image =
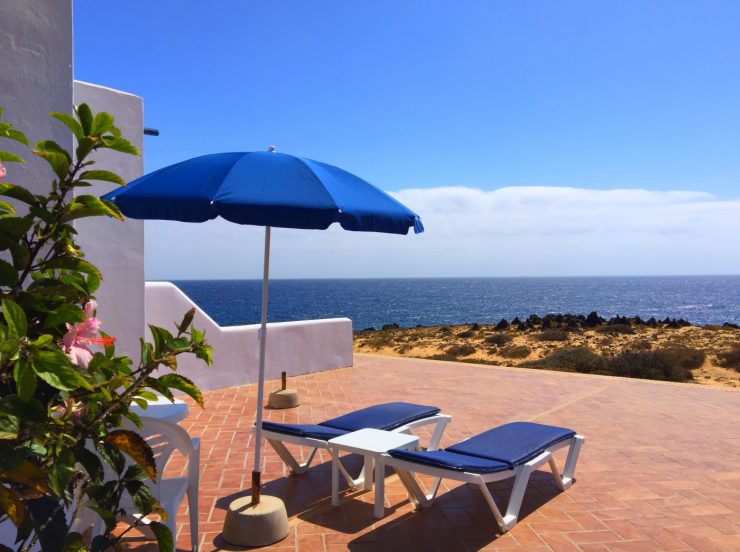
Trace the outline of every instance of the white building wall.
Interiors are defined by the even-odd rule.
[[[75,226],[79,233],[77,240],[88,260],[97,266],[105,277],[96,295],[98,303],[98,317],[101,321],[103,331],[117,338],[116,353],[127,355],[135,361],[140,357],[139,339],[145,335],[144,310],[144,222],[139,220],[126,219],[122,222],[108,217],[91,217],[76,221]],[[74,85],[74,104],[87,103],[94,112],[105,111],[113,115],[122,135],[134,144],[142,153],[139,157],[108,150],[97,152],[93,158],[97,163],[93,168],[99,168],[115,172],[128,182],[143,174],[143,102],[140,97],[116,90],[75,80]],[[92,186],[78,189],[77,194],[89,194],[99,196],[119,186],[108,182],[94,181]]]
[[[191,379],[203,390],[255,383],[258,376],[259,343],[258,338],[259,325],[221,327],[196,305],[176,285],[166,282],[146,282],[146,322],[173,331],[174,323],[179,323],[185,313],[192,307],[197,307],[193,326],[206,333],[206,340],[214,347],[214,367],[210,369],[192,355],[178,356],[178,372]],[[351,366],[353,361],[352,322],[347,318],[328,319],[267,324],[266,379],[278,379],[283,370],[290,376],[312,372]]]
[[[53,140],[70,151],[74,142],[66,126],[48,116],[50,112],[70,112],[72,108],[72,0],[1,0],[0,5],[0,105],[5,111],[3,118],[25,133],[32,145],[43,139]],[[2,149],[21,155],[27,161],[23,165],[7,163],[7,182],[23,185],[37,193],[48,193],[54,174],[44,160],[33,155],[22,145],[9,140],[2,140]]]

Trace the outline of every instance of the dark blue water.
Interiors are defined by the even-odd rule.
[[[673,277],[614,277],[379,279],[305,280],[274,280],[270,282],[269,321],[287,321],[346,316],[353,320],[354,329],[376,327],[395,322],[402,326],[456,324],[472,322],[495,323],[502,319],[525,318],[531,314],[563,313],[586,314],[594,310],[604,317],[619,315],[663,318],[668,317],[683,318],[697,325],[731,323],[740,324],[740,276],[677,276]],[[216,321],[223,326],[257,323],[260,318],[261,280],[206,280],[174,282]]]

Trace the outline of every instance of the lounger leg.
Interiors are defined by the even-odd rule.
[[[340,504],[339,497],[339,473],[340,465],[339,454],[335,451],[329,449],[330,454],[332,458],[332,497],[331,502],[333,506],[337,506]]]
[[[300,465],[284,444],[280,441],[268,439],[268,442],[273,448],[281,459],[289,468],[292,473],[298,475],[306,472],[315,454],[317,449],[313,448],[306,462]]]
[[[526,490],[531,473],[542,461],[537,462],[536,464],[532,461],[523,465],[516,476],[507,508],[506,514],[503,519],[502,531],[506,532],[516,524],[521,506],[524,494]],[[550,462],[552,458],[551,455],[548,455]]]
[[[369,456],[364,456],[364,464],[361,477],[364,490],[371,490],[373,486],[373,481],[374,461],[373,457],[368,455]]]
[[[572,485],[575,470],[581,446],[583,445],[584,437],[580,435],[576,435],[573,439],[571,443],[561,479],[563,486],[563,491]]]
[[[486,483],[482,480],[477,484],[480,490],[489,506],[489,507],[492,512],[494,517],[502,532],[506,532],[509,528],[505,523],[503,518],[490,492],[487,487]]]
[[[375,490],[374,513],[374,517],[377,519],[381,519],[384,515],[384,493],[385,471],[385,467],[383,461],[379,458],[375,460]]]
[[[429,506],[434,496],[428,496],[421,487],[418,481],[412,473],[406,470],[398,468],[395,468],[400,480],[406,489],[410,500],[416,508],[425,508]]]
[[[448,416],[440,417],[437,421],[436,426],[428,445],[427,450],[433,451],[438,449],[440,442],[444,432],[447,425],[452,418]]]

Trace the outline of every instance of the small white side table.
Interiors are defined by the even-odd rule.
[[[140,416],[165,420],[170,422],[177,423],[181,421],[187,417],[189,410],[187,404],[183,401],[179,399],[175,399],[174,403],[163,396],[159,396],[156,401],[147,401],[149,406],[145,409],[140,407],[133,402],[130,407],[131,411]]]
[[[383,453],[395,448],[416,449],[419,444],[419,438],[413,435],[368,428],[349,433],[329,440],[329,451],[332,457],[332,505],[339,506],[339,452],[343,451],[363,455],[365,463],[364,472],[364,490],[372,490],[373,480],[373,465],[375,473],[375,493],[374,516],[379,519],[383,517],[384,509],[384,464],[377,461]]]

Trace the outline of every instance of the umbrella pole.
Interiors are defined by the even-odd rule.
[[[252,475],[252,504],[259,504],[261,487],[261,456],[262,434],[262,423],[264,400],[265,360],[266,355],[268,291],[270,246],[270,236],[271,230],[270,226],[266,226],[265,233],[263,274],[262,295],[261,325],[259,332],[259,366],[257,396],[257,405],[255,439],[255,463]]]

